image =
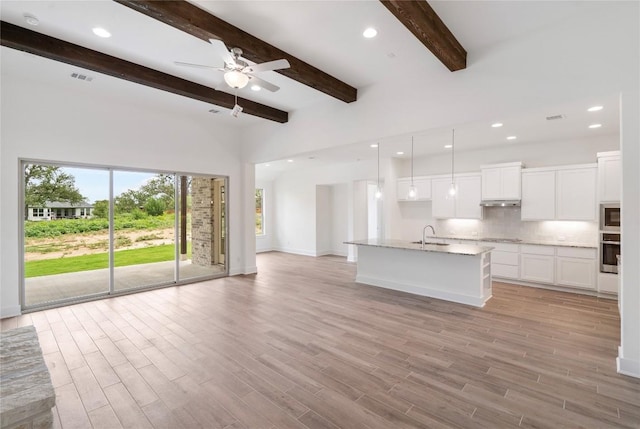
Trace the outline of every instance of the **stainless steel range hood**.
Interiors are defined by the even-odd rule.
[[[484,200],[480,202],[480,206],[487,207],[520,207],[521,205],[521,201],[519,200]]]

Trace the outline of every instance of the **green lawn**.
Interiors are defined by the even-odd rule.
[[[108,268],[108,253],[95,254],[35,261],[30,261],[25,263],[25,278],[75,272],[94,270],[104,268]],[[173,260],[175,255],[174,244],[163,245],[136,249],[123,250],[115,252],[115,266],[117,267]],[[191,250],[189,245],[188,252],[190,258]]]

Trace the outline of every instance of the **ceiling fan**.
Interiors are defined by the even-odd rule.
[[[224,72],[224,80],[231,88],[238,89],[244,88],[249,82],[272,92],[278,91],[281,88],[254,75],[254,73],[283,69],[291,67],[289,63],[286,59],[275,60],[253,65],[250,65],[241,58],[243,51],[239,48],[233,48],[229,51],[224,43],[220,40],[210,38],[210,42],[218,54],[224,62],[224,67],[220,67],[205,65],[180,62],[176,61],[175,65],[204,68],[210,68]]]

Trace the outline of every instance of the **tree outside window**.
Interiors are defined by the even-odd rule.
[[[256,202],[255,211],[255,229],[256,235],[265,235],[264,224],[264,190],[258,187],[255,192],[255,204]]]

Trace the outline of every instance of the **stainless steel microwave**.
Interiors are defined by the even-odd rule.
[[[600,204],[600,230],[603,231],[620,232],[621,217],[619,204]]]

